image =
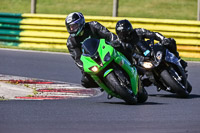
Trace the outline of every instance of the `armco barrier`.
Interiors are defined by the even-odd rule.
[[[11,46],[15,46],[29,48],[46,48],[67,49],[66,44],[67,39],[69,35],[66,30],[65,25],[65,21],[66,15],[60,15],[38,14],[18,14],[4,13],[0,13],[0,44]],[[117,21],[123,19],[128,19],[132,24],[134,28],[144,28],[153,31],[159,32],[165,36],[174,38],[177,42],[178,50],[181,56],[186,57],[200,58],[200,22],[196,21],[178,20],[155,19],[139,18],[106,17],[98,16],[85,16],[86,21],[97,21],[108,28],[111,31],[115,33],[115,26]]]

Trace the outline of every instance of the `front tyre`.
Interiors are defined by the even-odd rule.
[[[112,72],[110,73],[105,77],[106,81],[105,79],[106,84],[111,90],[117,94],[128,104],[135,104],[137,103],[137,99],[134,95],[133,97],[132,91],[125,87],[126,86],[121,85],[119,80],[114,73],[115,72]]]
[[[139,87],[137,98],[137,102],[140,103],[144,103],[148,98],[148,94],[146,90],[143,85],[142,81],[140,80],[139,79],[139,84],[138,89]]]
[[[139,103],[143,103],[147,101],[146,100],[148,99],[148,94],[146,90],[144,89],[146,88],[141,88],[141,90],[139,90],[137,98],[137,102]]]
[[[188,93],[191,93],[192,89],[192,85],[188,82],[190,81],[187,81],[187,89]]]
[[[163,70],[160,75],[161,75],[162,78],[165,84],[175,91],[175,92],[179,97],[183,98],[187,98],[189,95],[188,91],[184,88],[183,89],[183,85],[179,85],[182,83],[178,83],[175,79],[175,78],[172,77],[167,70]]]

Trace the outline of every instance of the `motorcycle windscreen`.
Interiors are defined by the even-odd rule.
[[[100,40],[92,38],[88,39],[84,41],[82,46],[83,54],[84,56],[88,56],[91,57],[95,55],[98,49]]]

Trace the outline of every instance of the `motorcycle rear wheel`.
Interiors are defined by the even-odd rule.
[[[106,83],[109,88],[114,92],[120,96],[127,104],[135,104],[137,103],[137,99],[132,93],[132,92],[122,85],[121,85],[119,80],[114,73],[115,72],[112,72],[106,76]]]
[[[171,76],[167,70],[163,70],[160,75],[161,75],[162,79],[163,79],[165,84],[175,91],[175,92],[179,97],[183,98],[187,98],[189,95],[188,91],[184,88]]]

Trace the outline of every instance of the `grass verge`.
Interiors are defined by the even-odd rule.
[[[197,0],[119,0],[119,7],[118,11],[120,17],[125,17],[154,18],[171,19],[175,19],[196,20],[197,18]],[[100,16],[112,16],[113,0],[96,0],[98,1],[90,0],[38,0],[37,3],[36,8],[36,12],[38,13],[49,14],[68,14],[76,11],[81,12],[85,15]],[[0,12],[21,13],[30,13],[31,1],[32,0],[1,0]]]

